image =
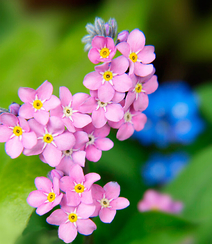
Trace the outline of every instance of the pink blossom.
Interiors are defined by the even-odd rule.
[[[149,103],[148,94],[150,94],[154,92],[158,87],[157,75],[150,74],[149,76],[145,77],[139,77],[134,75],[133,74],[131,78],[132,78],[133,85],[132,87],[127,94],[125,102],[125,108],[128,109],[133,103],[133,107],[135,111],[144,111],[147,107]]]
[[[98,90],[98,98],[103,102],[110,102],[113,98],[116,92],[120,92],[123,93],[127,91],[131,88],[132,84],[131,78],[125,73],[129,65],[129,61],[123,56],[120,56],[115,59],[110,63],[105,63],[101,65],[95,67],[95,71],[90,73],[85,76],[83,83],[85,87],[91,90]]]
[[[95,212],[93,213],[92,217],[98,216],[99,215],[101,221],[105,223],[111,223],[115,216],[117,210],[123,209],[129,206],[130,202],[129,204],[129,200],[123,197],[119,197],[120,193],[120,187],[118,183],[116,182],[108,182],[103,188],[95,183],[92,187],[92,194],[94,199],[94,203],[96,206]]]
[[[37,208],[36,211],[37,214],[42,215],[48,212],[61,202],[62,196],[63,198],[63,193],[60,193],[59,186],[59,179],[56,177],[53,178],[53,184],[48,178],[44,177],[37,177],[35,180],[35,185],[38,190],[32,191],[29,195],[27,199],[28,204],[33,207]]]
[[[11,158],[15,158],[19,156],[22,152],[24,148],[30,149],[35,146],[37,142],[37,138],[35,133],[32,131],[30,131],[30,127],[28,123],[24,118],[18,117],[17,117],[13,114],[7,113],[3,113],[1,116],[1,121],[2,125],[0,125],[0,142],[6,142],[5,146],[6,152]]]
[[[92,116],[92,122],[93,124],[96,128],[100,128],[104,126],[107,122],[108,121],[118,122],[119,121],[123,118],[124,114],[124,113],[123,109],[121,105],[117,103],[112,101],[107,103],[100,101],[97,97],[95,92],[93,92],[94,98],[93,96],[87,99],[83,105],[81,106],[80,110],[84,112],[91,113],[92,113],[91,118]]]
[[[140,212],[149,211],[153,210],[166,212],[173,213],[178,213],[182,211],[183,206],[182,202],[177,201],[173,201],[171,197],[170,196],[166,194],[162,194],[150,189],[145,192],[143,199],[140,200],[138,204],[138,209]]]
[[[89,161],[98,162],[102,155],[102,151],[107,151],[111,149],[113,147],[114,143],[108,138],[105,137],[108,136],[110,131],[110,127],[107,125],[105,125],[101,128],[96,128],[91,124],[90,124],[84,128],[84,130],[88,135],[89,141],[87,142],[85,147],[86,157]]]
[[[114,42],[112,38],[108,37],[99,36],[95,36],[93,39],[91,44],[92,46],[88,54],[88,57],[89,59],[92,63],[97,64],[100,62],[110,62],[114,56],[116,52],[116,48]]]
[[[69,176],[65,176],[60,179],[60,189],[65,192],[66,192],[67,204],[69,206],[76,206],[80,203],[91,204],[93,203],[93,197],[92,199],[91,189],[90,189],[93,183],[97,181],[101,178],[99,174],[95,173],[91,173],[84,175],[82,168],[77,164],[70,169]]]
[[[63,240],[65,243],[69,243],[73,241],[76,237],[77,236],[77,232],[84,235],[88,235],[92,234],[95,229],[97,228],[94,222],[91,220],[89,218],[95,210],[95,206],[93,205],[87,205],[82,203],[76,207],[72,207],[62,204],[61,209],[57,209],[45,220],[50,224],[59,226],[58,233],[59,238]]]
[[[58,166],[56,166],[56,169],[63,171],[66,175],[68,175],[71,167],[76,164],[78,164],[82,167],[86,166],[85,165],[85,160],[86,152],[83,150],[82,149],[89,140],[87,133],[83,131],[78,131],[74,134],[76,141],[75,145],[71,148],[67,150],[63,151],[62,159]]]
[[[149,64],[155,59],[154,46],[149,45],[145,46],[145,38],[144,33],[137,29],[134,29],[129,35],[127,39],[127,42],[122,42],[117,45],[117,49],[126,57],[127,57],[130,62],[130,67],[129,74],[135,74],[135,75],[143,77],[148,75],[152,73],[153,69],[153,64]]]
[[[60,95],[61,105],[60,105],[56,108],[52,110],[51,111],[51,115],[54,116],[61,118],[64,124],[70,132],[75,132],[77,128],[81,128],[85,126],[91,122],[92,120],[90,116],[86,114],[79,112],[79,108],[84,101],[89,97],[89,95],[84,93],[78,93],[72,96],[72,95],[68,88],[64,87],[60,87]]]
[[[109,125],[113,128],[119,129],[118,130],[116,136],[120,141],[128,139],[134,132],[134,130],[139,131],[143,129],[147,119],[146,115],[140,112],[136,112],[131,106],[129,109],[124,108],[125,111],[123,119],[122,119],[118,122],[113,122],[109,121]]]
[[[52,84],[47,81],[46,81],[36,90],[35,90],[31,88],[26,88],[20,87],[18,93],[21,100],[21,101],[25,103],[20,107],[19,111],[19,115],[24,118],[27,119],[33,118],[43,125],[46,125],[49,119],[49,110],[57,107],[60,103],[60,101],[56,96],[52,95],[53,89],[53,88]]]
[[[117,37],[117,40],[120,42],[126,42],[129,34],[129,31],[125,30],[121,32],[120,32]]]
[[[54,116],[50,117],[49,121],[46,126],[44,126],[37,122],[36,120],[32,119],[28,122],[31,128],[36,134],[38,139],[37,143],[33,148],[28,150],[24,149],[24,154],[28,156],[41,154],[44,158],[46,163],[53,167],[57,166],[60,162],[62,158],[62,152],[63,150],[67,150],[72,147],[75,143],[75,138],[71,132],[65,131],[65,128],[63,122],[58,118]]]
[[[21,105],[18,104],[14,102],[9,106],[9,112],[15,115],[16,116],[18,116],[19,110]]]

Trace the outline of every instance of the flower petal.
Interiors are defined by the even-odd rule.
[[[79,220],[77,221],[78,231],[79,233],[84,235],[88,235],[92,234],[95,229],[96,231],[96,227],[97,228],[95,223],[91,220],[90,219],[86,219],[84,220]]]
[[[99,108],[98,110],[94,110],[92,114],[92,121],[93,125],[97,128],[101,128],[102,127],[106,124],[107,120],[105,117],[105,112],[103,108]]]
[[[22,118],[28,119],[32,118],[34,115],[34,110],[31,104],[30,103],[26,103],[22,105],[21,106],[19,110],[19,116],[24,117]]]
[[[127,42],[130,46],[131,53],[132,52],[137,52],[143,49],[145,44],[145,37],[143,33],[143,32],[138,29],[133,29],[135,30],[131,31],[128,37]]]
[[[124,123],[119,129],[116,136],[118,140],[122,141],[128,139],[134,132],[134,128],[132,124],[130,123]]]
[[[77,230],[73,223],[70,223],[70,222],[66,224],[62,224],[59,226],[58,233],[59,238],[63,240],[65,243],[69,243],[73,241],[76,238],[77,234]]]
[[[18,95],[22,102],[26,103],[30,103],[34,100],[36,92],[35,90],[31,88],[27,88],[21,87],[20,89],[19,87],[18,94]]]
[[[48,178],[44,177],[36,177],[35,181],[35,185],[37,188],[37,189],[46,193],[47,193],[51,192],[52,188],[52,183]]]
[[[8,141],[13,133],[13,130],[8,128],[7,126],[1,125],[0,126],[0,142],[4,142]]]
[[[80,217],[84,219],[86,219],[90,217],[93,213],[95,209],[95,206],[93,205],[89,205],[82,203],[78,206],[77,213],[79,216]]]
[[[36,132],[29,132],[27,133],[23,133],[22,137],[22,141],[24,148],[30,149],[36,145],[37,143],[37,137],[35,133]]]
[[[42,102],[42,100],[46,100],[50,99],[51,96],[53,92],[53,87],[51,83],[46,80],[46,81],[37,88],[36,92],[38,96],[38,97]]]
[[[98,72],[94,71],[92,72],[87,74],[84,79],[83,81],[83,85],[87,88],[91,90],[97,90],[101,85],[102,77]]]
[[[108,197],[109,201],[110,199],[114,199],[118,198],[118,197],[120,194],[120,185],[116,182],[111,182],[113,181],[109,182],[102,188],[105,190],[105,195],[107,199]]]
[[[124,114],[124,112],[122,106],[119,104],[108,104],[107,106],[107,110],[105,114],[105,117],[109,120],[114,122],[118,122],[119,121],[123,118]]]
[[[153,65],[151,64],[144,64],[137,62],[134,65],[134,71],[137,76],[141,76],[142,77],[147,76],[152,73],[152,72],[154,69]]]
[[[36,120],[43,125],[46,125],[48,123],[49,119],[49,112],[48,112],[45,110],[39,110],[35,112],[34,115],[35,120]]]
[[[59,98],[53,95],[52,95],[49,100],[48,100],[43,104],[43,108],[44,107],[46,111],[48,111],[55,108],[61,104],[61,102]]]
[[[102,155],[102,151],[98,149],[94,146],[93,145],[89,145],[86,149],[86,157],[89,161],[96,162],[100,160],[98,159],[100,159]]]
[[[66,222],[68,218],[67,219],[67,214],[62,210],[60,209],[55,210],[54,213],[53,211],[49,217],[48,216],[46,220],[49,224],[54,225],[60,225]]]
[[[95,141],[95,146],[99,149],[103,151],[107,151],[111,149],[114,145],[113,141],[108,138],[100,138]]]
[[[16,136],[6,142],[5,147],[6,153],[12,158],[16,158],[21,154],[23,150],[23,146],[20,140],[19,141],[19,137]]]
[[[146,64],[150,63],[155,59],[154,46],[150,45],[146,45],[148,46],[144,46],[144,47],[138,54],[138,59],[141,60],[142,63]]]
[[[99,213],[99,217],[102,222],[107,223],[111,223],[114,218],[116,214],[116,210],[114,210],[107,208],[102,208]]]
[[[100,177],[101,178],[99,174],[95,173],[89,173],[85,175],[85,182],[84,184],[87,189],[91,189],[90,188],[94,182],[98,181],[99,179],[100,181]]]
[[[110,205],[112,208],[110,209],[113,209],[118,210],[123,209],[129,206],[130,202],[129,204],[129,200],[123,197],[117,197],[119,198],[112,200],[114,201],[111,201]]]
[[[129,91],[129,90],[132,86],[132,81],[130,77],[126,74],[121,74],[123,75],[115,76],[113,80],[114,85],[114,89],[119,92],[124,92]]]
[[[72,102],[72,95],[68,88],[63,86],[59,88],[60,97],[61,101],[61,104],[64,106],[69,106],[70,102]]]
[[[76,140],[73,134],[67,131],[64,132],[64,133],[58,136],[54,137],[54,140],[57,146],[58,150],[70,150],[68,149],[73,148],[74,144],[75,144]]]
[[[44,159],[46,160],[46,164],[47,162],[50,166],[55,167],[60,163],[62,156],[62,152],[56,148],[52,144],[48,144],[50,145],[47,145],[43,152]]]
[[[115,92],[114,88],[112,86],[109,82],[105,82],[103,85],[102,84],[98,90],[98,97],[100,101],[106,103],[111,101],[114,96]]]
[[[32,191],[29,195],[27,199],[28,204],[31,206],[36,208],[43,204],[47,199],[47,196],[45,194],[44,195],[42,191],[36,190],[34,191]]]

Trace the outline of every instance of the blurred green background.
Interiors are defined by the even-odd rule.
[[[140,166],[151,152],[134,141],[119,142],[111,133],[115,145],[112,150],[103,153],[102,159],[96,164],[90,163],[91,170],[99,173],[102,177],[100,184],[104,185],[109,181],[118,181],[121,186],[121,195],[128,198],[132,204],[126,210],[118,211],[114,220],[110,225],[102,223],[96,218],[97,229],[94,234],[94,243],[117,243],[136,244],[140,243],[177,244],[212,243],[212,147],[211,143],[212,111],[211,101],[212,91],[212,1],[200,0],[160,0],[133,0],[129,1],[121,0],[104,0],[100,1],[82,0],[15,0],[0,0],[0,106],[6,108],[13,102],[20,102],[18,95],[18,87],[31,87],[35,89],[46,79],[54,85],[54,95],[59,95],[59,86],[67,86],[73,94],[77,92],[89,92],[82,84],[84,76],[94,70],[94,66],[88,59],[80,39],[87,34],[84,27],[88,22],[93,23],[96,16],[100,17],[107,21],[111,16],[117,20],[119,32],[126,29],[130,31],[137,27],[145,33],[147,44],[155,45],[156,57],[154,63],[160,84],[169,80],[183,80],[188,82],[199,94],[201,102],[200,111],[207,124],[207,129],[192,145],[183,147],[193,156],[190,165],[171,183],[160,190],[170,194],[176,199],[183,201],[186,207],[180,216],[175,216],[158,212],[138,213],[137,204],[146,189],[140,175]],[[27,157],[21,155],[18,159],[12,160],[4,153],[4,144],[0,144],[1,155],[0,170],[0,244],[43,244],[64,243],[57,238],[56,228],[45,224],[45,217],[40,217],[33,213],[29,221],[33,209],[25,202],[30,191],[35,190],[34,183],[34,177],[46,175],[50,167],[42,163],[37,156]],[[73,243],[82,243],[84,237],[79,235]]]

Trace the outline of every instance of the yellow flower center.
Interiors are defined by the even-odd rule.
[[[107,105],[108,104],[99,100],[98,102],[98,106],[101,107],[106,107]]]
[[[111,71],[105,71],[103,75],[104,80],[106,81],[110,81],[113,77],[113,75]]]
[[[102,207],[107,208],[110,204],[109,200],[105,198],[101,199],[100,203]]]
[[[140,93],[142,90],[142,84],[141,83],[137,83],[135,87],[135,91],[136,93]]]
[[[136,53],[135,54],[134,52],[130,54],[129,57],[133,62],[136,62],[138,57]]]
[[[75,188],[75,192],[80,193],[84,192],[84,188],[86,188],[81,184],[77,184],[76,186],[75,184],[74,190]]]
[[[43,137],[43,141],[46,143],[51,143],[53,140],[53,136],[50,134],[45,134]]]
[[[47,197],[47,198],[49,202],[53,202],[55,200],[56,196],[54,192],[50,192]]]
[[[67,117],[71,116],[73,113],[73,112],[72,108],[69,107],[65,107],[63,110],[64,115]]]
[[[132,116],[130,112],[126,112],[124,115],[125,122],[130,122],[132,118]]]
[[[34,100],[33,103],[33,107],[38,110],[42,108],[43,107],[43,103],[39,100]]]
[[[23,132],[21,127],[19,126],[15,126],[13,130],[13,133],[17,136],[21,136]]]
[[[77,220],[77,215],[74,213],[70,213],[68,217],[69,221],[72,222],[76,222]]]
[[[107,48],[102,48],[100,51],[100,56],[103,58],[107,58],[110,54],[110,50]]]

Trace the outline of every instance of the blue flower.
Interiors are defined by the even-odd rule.
[[[157,153],[153,154],[141,169],[141,174],[144,180],[145,184],[149,186],[158,185],[162,185],[169,182],[177,176],[181,171],[188,163],[189,161],[189,157],[186,153],[182,152],[177,152],[169,155],[165,155]]]
[[[205,125],[203,121],[199,116],[198,108],[199,102],[197,95],[191,91],[190,87],[184,82],[168,82],[170,83],[165,83],[160,86],[157,91],[149,96],[149,105],[145,112],[144,112],[147,116],[148,120],[143,130],[139,132],[134,133],[133,137],[138,139],[142,144],[146,145],[155,144],[161,148],[167,147],[171,143],[175,143],[188,144],[194,141],[199,134],[203,131]]]

